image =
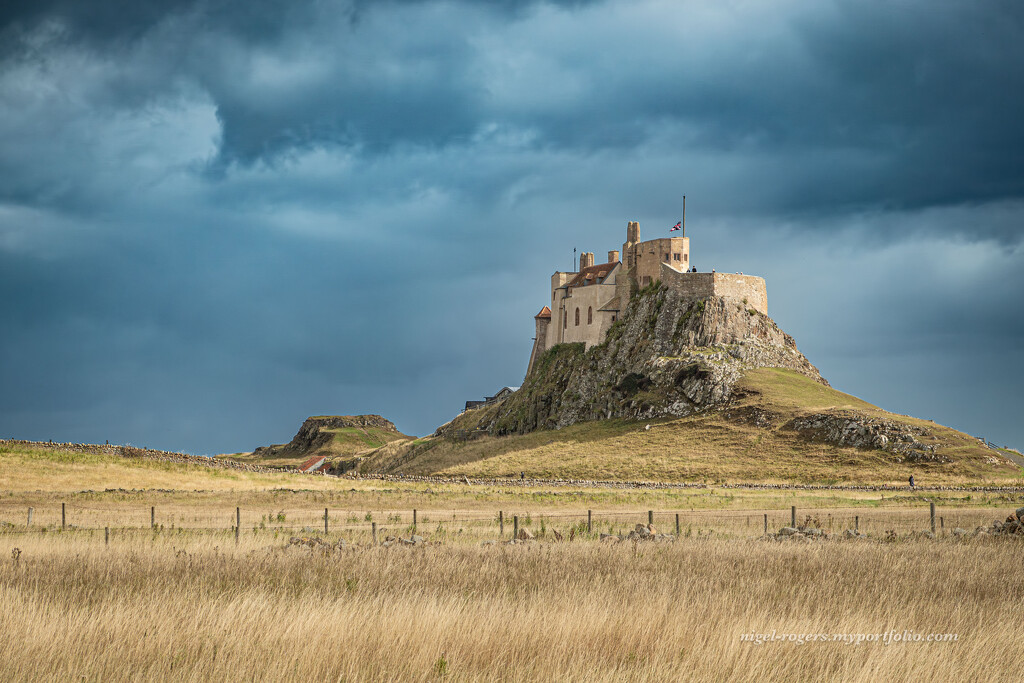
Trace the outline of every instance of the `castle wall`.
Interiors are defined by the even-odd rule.
[[[680,272],[666,265],[662,269],[660,277],[664,285],[681,294],[684,299],[693,301],[713,296],[718,296],[767,315],[767,297],[765,280],[761,277],[728,273]]]
[[[564,304],[568,313],[568,324],[563,331],[562,342],[584,342],[588,348],[603,341],[606,333],[612,322],[613,313],[598,310],[606,303],[615,296],[616,288],[614,283],[604,283],[572,288],[571,295],[564,299]],[[580,312],[580,325],[575,325],[575,312],[578,308]],[[592,322],[588,324],[588,309],[592,309]]]

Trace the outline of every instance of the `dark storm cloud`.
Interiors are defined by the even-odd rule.
[[[599,252],[618,246],[626,219],[639,219],[648,238],[676,220],[679,193],[690,195],[695,258],[701,267],[762,273],[769,279],[771,311],[830,378],[892,409],[956,417],[960,398],[945,391],[940,372],[923,380],[900,374],[890,359],[917,354],[939,367],[963,367],[983,349],[985,373],[999,366],[1019,386],[1021,237],[1024,218],[1024,12],[1017,3],[769,3],[324,1],[294,2],[215,0],[123,3],[44,1],[0,7],[0,293],[0,380],[17,390],[0,396],[0,432],[21,436],[129,440],[202,451],[231,451],[285,438],[308,413],[381,411],[409,432],[424,433],[451,416],[462,401],[521,379],[549,271],[570,266],[573,247]],[[1001,399],[977,403],[961,426],[1024,440]],[[888,363],[884,378],[861,368]]]
[[[840,210],[908,208],[1020,198],[1024,192],[1024,130],[1017,123],[1024,114],[1024,12],[1018,4],[950,3],[939,10],[924,2],[880,6],[849,2],[752,9],[753,21],[695,4],[664,8],[660,27],[640,10],[613,3],[555,10],[549,3],[263,3],[195,2],[139,4],[120,14],[106,4],[54,2],[8,9],[8,30],[28,32],[49,17],[66,21],[68,42],[85,35],[92,49],[119,62],[97,95],[134,107],[188,81],[207,93],[223,126],[217,164],[272,162],[297,150],[339,146],[366,155],[387,154],[404,145],[463,146],[491,127],[523,135],[534,149],[565,148],[585,154],[600,150],[630,150],[658,138],[684,149],[766,157],[774,162],[752,171],[746,181],[770,186],[772,196],[751,210],[813,216]],[[1012,228],[1000,237],[1016,241],[1020,231]]]

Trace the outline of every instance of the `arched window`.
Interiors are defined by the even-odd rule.
[[[592,324],[593,320],[593,311],[592,307],[588,307],[588,311],[587,322],[588,325]]]
[[[577,307],[575,311],[575,325],[579,327],[580,321],[580,309]]]

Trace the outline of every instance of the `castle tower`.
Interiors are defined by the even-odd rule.
[[[639,223],[635,221],[631,221],[627,223],[627,232],[626,241],[622,247],[622,256],[624,259],[624,264],[627,269],[634,267],[636,263],[635,252],[635,247],[640,241],[640,234]]]
[[[546,350],[547,346],[548,327],[551,322],[552,316],[551,309],[545,305],[535,317],[536,326],[534,344],[529,361],[527,373],[529,375],[538,357]]]

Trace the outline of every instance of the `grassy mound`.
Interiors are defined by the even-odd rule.
[[[377,427],[356,427],[318,428],[319,434],[328,437],[317,439],[312,447],[296,446],[292,443],[276,445],[250,453],[242,453],[223,456],[233,460],[271,467],[295,467],[312,456],[325,455],[333,464],[352,463],[360,457],[390,443],[410,441],[414,438],[399,432]]]
[[[460,439],[435,437],[388,445],[364,457],[360,471],[397,473],[513,477],[524,471],[532,477],[618,480],[736,482],[869,483],[903,483],[913,474],[919,484],[1000,482],[1020,484],[1023,469],[973,437],[929,421],[893,414],[790,370],[760,368],[748,372],[738,386],[734,401],[724,407],[684,418],[646,421],[611,420],[581,423],[558,430],[541,430],[522,435]],[[887,451],[837,446],[813,440],[792,428],[794,418],[816,414],[847,415],[882,418],[925,430],[922,438],[945,462],[908,462]]]

